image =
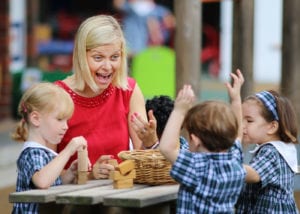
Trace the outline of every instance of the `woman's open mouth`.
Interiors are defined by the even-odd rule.
[[[96,78],[98,83],[99,82],[101,84],[106,84],[110,83],[113,75],[111,74],[113,73],[106,75],[108,74],[103,75],[105,74],[96,73]]]

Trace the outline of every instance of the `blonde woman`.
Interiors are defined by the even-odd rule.
[[[62,81],[57,81],[56,84],[65,89],[71,96],[75,105],[75,110],[73,115],[68,124],[69,128],[61,144],[58,145],[57,151],[60,152],[66,147],[71,138],[78,135],[82,135],[86,138],[88,145],[88,152],[91,163],[93,166],[93,173],[90,174],[90,178],[107,178],[110,171],[114,169],[113,165],[108,164],[108,160],[112,158],[118,158],[117,155],[120,151],[129,149],[129,142],[132,141],[134,150],[142,148],[142,143],[137,136],[133,128],[129,126],[130,116],[135,112],[139,113],[146,121],[145,102],[141,91],[135,80],[127,76],[127,55],[125,49],[126,45],[123,33],[117,20],[111,16],[105,15],[98,15],[86,19],[80,26],[76,34],[73,54],[74,74]],[[144,142],[146,147],[151,146],[152,142]],[[72,157],[68,163],[69,165],[76,157]]]

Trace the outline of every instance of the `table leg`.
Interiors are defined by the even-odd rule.
[[[64,210],[63,214],[83,214],[81,213],[88,214],[100,213],[111,214],[141,214],[139,213],[146,214],[175,214],[176,212],[176,206],[175,202],[169,202],[167,203],[163,203],[151,206],[149,206],[141,208],[136,208],[116,207],[112,207],[104,206],[100,204],[94,205],[67,205],[64,209]]]
[[[39,213],[42,214],[50,214],[59,213],[63,213],[64,207],[66,205],[58,204],[54,203],[56,202],[52,202],[50,203],[43,203],[39,204]]]

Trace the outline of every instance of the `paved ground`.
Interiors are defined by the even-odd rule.
[[[16,171],[16,160],[18,156],[23,144],[21,143],[17,143],[10,139],[10,135],[11,131],[13,131],[15,125],[15,121],[11,120],[4,120],[6,121],[1,121],[0,126],[0,142],[1,146],[0,155],[0,168],[1,172],[0,177],[0,188],[8,186],[15,184],[15,179],[17,174]]]
[[[0,205],[2,214],[11,213],[12,204],[8,203],[8,197],[9,193],[15,191],[15,185],[17,173],[16,170],[16,161],[20,151],[22,147],[22,144],[16,143],[10,139],[10,134],[14,129],[16,122],[10,119],[6,120],[0,120],[0,147],[1,145],[0,154],[0,172],[1,170],[0,177]]]

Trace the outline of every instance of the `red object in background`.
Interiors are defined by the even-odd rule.
[[[60,11],[57,15],[58,34],[58,38],[61,39],[66,40],[73,39],[75,33],[81,22],[81,20],[79,16],[77,15],[73,15],[69,14],[64,11]]]
[[[64,72],[69,72],[72,68],[72,57],[71,53],[70,55],[57,54],[57,55],[52,56],[52,61],[50,65],[51,66],[51,70],[60,70]]]
[[[204,46],[202,47],[200,59],[202,64],[208,64],[208,71],[211,76],[216,77],[219,75],[220,63],[219,54],[220,50],[219,45],[219,34],[217,30],[212,26],[204,23],[203,28],[203,32],[205,39]]]

